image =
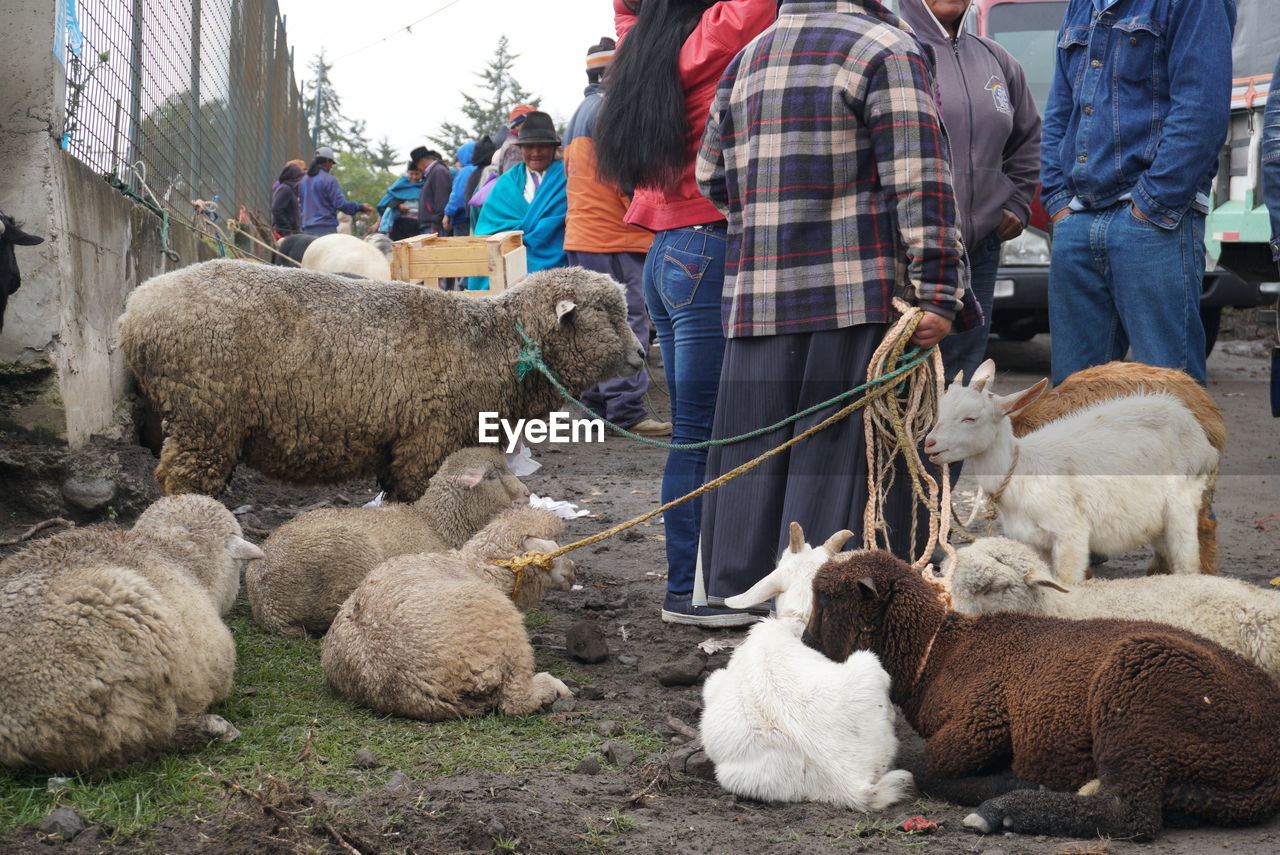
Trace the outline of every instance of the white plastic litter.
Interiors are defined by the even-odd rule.
[[[548,497],[541,497],[536,494],[531,494],[529,498],[529,507],[551,510],[561,519],[573,519],[589,515],[589,511],[580,509],[575,505],[567,501],[552,499]]]
[[[700,642],[697,646],[702,652],[708,655],[725,650],[729,650],[737,647],[744,639],[732,639],[710,638]]]
[[[362,506],[367,508],[374,507],[379,507],[382,503],[386,492],[379,492],[372,500]]]
[[[530,449],[520,440],[514,453],[505,453],[505,461],[512,474],[518,477],[522,477],[531,474],[541,468],[542,465],[533,459]]]

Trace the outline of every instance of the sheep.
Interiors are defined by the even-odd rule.
[[[1208,440],[1221,456],[1225,451],[1227,433],[1221,411],[1206,390],[1184,372],[1133,362],[1114,361],[1074,373],[1026,407],[1010,416],[1015,436],[1020,437],[1066,415],[1102,401],[1135,394],[1165,392],[1177,396],[1198,420]],[[1201,573],[1217,573],[1216,521],[1211,514],[1213,487],[1217,471],[1203,498],[1197,522]],[[1169,569],[1157,553],[1147,573],[1168,573]]]
[[[1120,620],[1075,620],[1015,613],[969,616],[947,611],[928,582],[902,561],[885,552],[863,552],[829,560],[815,575],[813,612],[803,641],[839,662],[856,650],[874,651],[891,677],[890,697],[925,741],[921,789],[946,798],[994,784],[994,792],[963,823],[975,831],[1082,837],[1152,838],[1167,821],[1237,825],[1263,821],[1280,808],[1280,686],[1257,666],[1214,643],[1180,629],[1152,623]]]
[[[422,496],[429,476],[451,452],[478,442],[478,412],[500,413],[507,420],[544,417],[564,400],[554,386],[536,371],[527,376],[512,369],[525,346],[516,324],[539,345],[541,358],[569,390],[583,389],[617,374],[634,375],[644,364],[645,352],[628,326],[623,288],[608,276],[575,267],[537,272],[499,296],[479,300],[407,284],[351,281],[319,273],[220,259],[195,265],[150,279],[130,295],[121,322],[121,342],[131,369],[151,405],[163,415],[167,434],[155,475],[165,492],[219,492],[240,460],[272,477],[298,484],[334,483],[375,473],[393,501],[412,501]]]
[[[365,236],[363,240],[368,244],[379,250],[388,260],[388,264],[393,252],[393,243],[387,234],[379,232],[374,232]]]
[[[1014,611],[1077,619],[1117,618],[1169,624],[1200,635],[1238,653],[1280,680],[1280,597],[1238,580],[1204,576],[1185,578],[1162,577],[1147,579],[1096,580],[1081,582],[1069,590],[1054,580],[1036,552],[1025,545],[1005,538],[983,538],[958,553],[951,579],[952,608],[970,615]]]
[[[73,530],[35,543],[0,562],[0,655],[6,663],[0,686],[0,765],[68,773],[97,773],[148,758],[163,751],[196,748],[213,738],[231,741],[239,732],[222,718],[203,711],[228,695],[236,659],[233,638],[221,619],[237,596],[241,562],[263,555],[257,547],[245,540],[233,515],[212,498],[190,495],[163,498],[144,511],[130,531],[106,524]]]
[[[21,225],[10,216],[0,213],[0,330],[3,330],[3,320],[8,298],[19,289],[21,282],[20,272],[14,247],[36,245],[43,242],[44,238],[24,232]]]
[[[532,550],[551,551],[563,523],[551,512],[523,506],[500,514],[459,550],[446,553],[403,555],[379,564],[344,603],[323,642],[321,661],[325,676],[332,687],[351,702],[382,712],[430,721],[487,714],[520,715],[535,712],[557,698],[572,694],[565,684],[548,673],[534,673],[534,659],[520,610],[534,605],[548,586],[567,591],[575,581],[572,565],[561,557],[550,571],[529,568],[519,578],[509,570],[488,562]]]
[[[730,608],[749,608],[775,596],[776,615],[754,625],[725,668],[712,673],[704,684],[701,739],[721,787],[738,795],[765,801],[821,801],[860,811],[883,809],[905,798],[914,784],[910,772],[890,770],[898,744],[894,731],[894,714],[888,700],[889,678],[873,653],[860,652],[837,664],[799,641],[812,605],[812,579],[820,565],[835,554],[853,532],[839,531],[816,549],[805,543],[801,526],[791,523],[789,546],[772,572],[745,594],[725,599]]]
[[[305,233],[298,233],[285,236],[279,240],[276,253],[272,255],[272,264],[292,268],[301,266],[302,258],[310,244],[316,241],[319,236]]]
[[[1020,438],[1015,437],[1008,417],[1033,401],[1044,389],[1048,380],[1002,398],[987,388],[996,370],[990,359],[978,368],[970,385],[954,382],[939,401],[937,423],[925,440],[925,450],[936,464],[968,459],[967,469],[1000,507],[1006,535],[1036,547],[1052,564],[1056,578],[1069,585],[1084,579],[1090,551],[1112,555],[1150,542],[1167,566],[1180,574],[1199,571],[1197,518],[1203,497],[1217,469],[1218,456],[1195,417],[1177,398],[1164,393],[1117,398],[1077,411]]]
[[[263,544],[265,559],[246,572],[246,588],[254,620],[267,630],[285,635],[322,634],[328,629],[343,602],[375,566],[392,556],[457,548],[484,526],[494,515],[518,502],[528,504],[529,490],[507,469],[502,452],[494,447],[473,447],[454,452],[431,479],[423,497],[413,504],[386,504],[370,508],[322,509],[304,513],[277,528]]]
[[[336,274],[348,274],[379,281],[392,281],[389,258],[377,247],[353,235],[336,233],[321,236],[307,247],[301,259],[301,267],[305,269]]]

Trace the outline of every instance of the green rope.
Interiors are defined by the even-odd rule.
[[[846,400],[861,392],[897,379],[929,359],[934,347],[924,350],[913,348],[903,353],[900,365],[875,380],[869,381],[783,419],[775,424],[733,437],[690,443],[670,443],[635,434],[605,419],[600,419],[605,425],[623,435],[648,445],[669,450],[692,450],[729,445],[755,438],[773,432],[826,408]],[[535,370],[544,375],[562,397],[593,417],[598,417],[590,408],[571,394],[543,361],[541,348],[524,330],[517,319],[515,326],[524,343],[512,365],[519,381]]]
[[[157,204],[132,191],[115,173],[106,173],[102,176],[113,188],[126,197],[146,208],[162,219],[160,234],[162,247],[161,251],[170,261],[177,262],[181,259],[177,252],[172,249],[169,243],[169,232],[170,220],[168,211],[162,208]]]

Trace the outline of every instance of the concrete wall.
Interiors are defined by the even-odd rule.
[[[93,435],[112,431],[128,381],[123,356],[115,345],[116,323],[128,292],[154,274],[210,256],[210,251],[176,223],[171,227],[170,244],[181,256],[176,266],[161,253],[160,218],[116,192],[98,175],[58,147],[63,125],[65,82],[63,69],[53,54],[55,3],[50,0],[9,0],[0,32],[0,159],[0,210],[23,222],[27,231],[46,238],[41,246],[16,248],[23,287],[10,297],[0,338],[0,428],[16,428],[62,441],[77,449]]]

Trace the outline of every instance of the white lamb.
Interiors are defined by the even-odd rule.
[[[1047,379],[1012,395],[998,396],[988,388],[996,369],[989,359],[980,365],[968,387],[959,375],[940,400],[937,424],[925,440],[925,449],[935,463],[967,461],[966,470],[997,501],[1006,535],[1035,547],[1061,581],[1071,585],[1085,578],[1089,552],[1114,555],[1149,543],[1174,573],[1197,573],[1200,569],[1197,518],[1202,499],[1218,467],[1218,455],[1197,419],[1179,399],[1167,394],[1134,395],[1106,401],[1066,416],[1016,439],[1008,416],[1033,402],[1045,389]]]
[[[893,708],[888,697],[890,679],[872,652],[855,652],[844,662],[835,662],[800,640],[812,606],[812,580],[817,571],[853,533],[839,531],[817,549],[806,544],[799,524],[792,522],[789,548],[771,573],[748,592],[725,600],[731,608],[747,608],[775,596],[775,616],[757,623],[735,651],[727,667],[712,674],[704,684],[701,738],[721,786],[736,794],[765,801],[820,801],[860,811],[883,809],[906,798],[914,786],[910,772],[890,769],[897,750]]]
[[[1068,590],[1053,579],[1044,563],[1029,546],[1006,538],[983,538],[958,553],[952,580],[952,605],[955,610],[973,615],[1000,612],[1023,612],[1075,619],[1110,618],[1164,623],[1193,632],[1242,655],[1280,679],[1280,596],[1235,579],[1201,575],[1189,577],[1157,576],[1112,580],[1081,581]]]
[[[300,266],[305,269],[338,274],[348,274],[374,280],[391,281],[390,264],[388,257],[379,247],[349,234],[329,234],[316,239],[305,249]]]

